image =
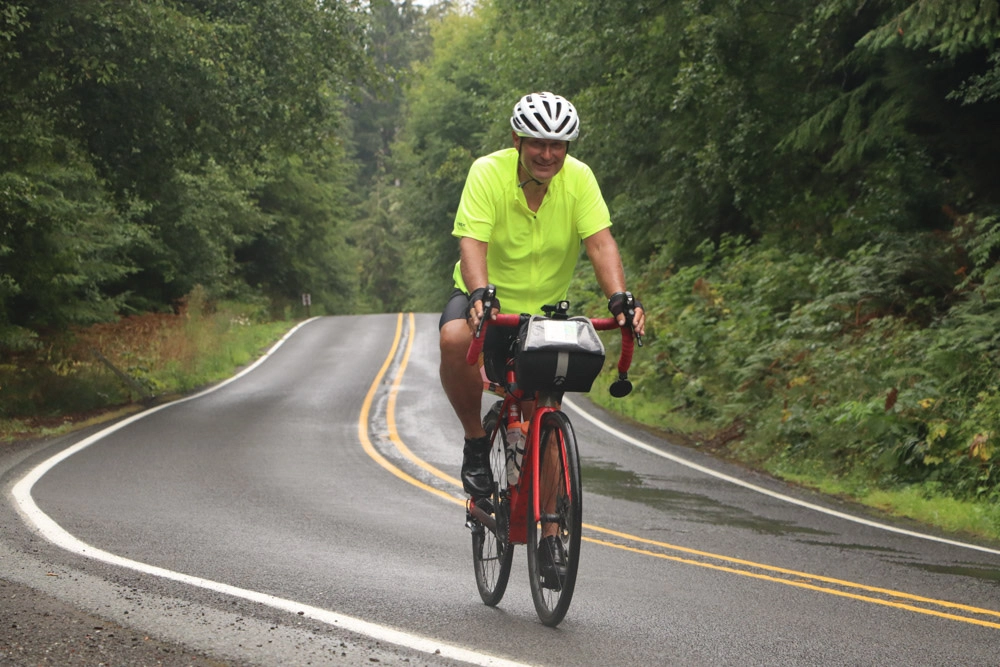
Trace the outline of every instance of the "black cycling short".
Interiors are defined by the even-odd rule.
[[[518,330],[514,328],[502,327],[488,327],[483,347],[484,365],[487,377],[493,382],[504,383],[504,367],[512,345],[516,344]],[[467,320],[469,307],[468,301],[469,295],[456,287],[451,293],[439,320],[439,329],[452,320]]]
[[[468,320],[468,301],[469,295],[456,287],[451,293],[439,320],[439,331],[447,322],[458,319]]]

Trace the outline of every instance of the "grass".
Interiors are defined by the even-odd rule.
[[[988,538],[996,540],[998,536],[997,526],[1000,526],[1000,508],[979,503],[964,502],[943,496],[925,497],[920,489],[910,488],[892,491],[875,491],[865,495],[861,500],[866,505],[877,508],[893,515],[913,519],[926,524],[935,526],[947,532]]]
[[[241,367],[256,359],[294,324],[289,321],[265,321],[254,306],[234,303],[208,304],[195,292],[179,314],[146,314],[61,334],[37,345],[34,350],[13,355],[12,363],[0,365],[0,442],[50,436],[110,419],[226,379]]]

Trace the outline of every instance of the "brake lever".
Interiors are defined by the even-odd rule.
[[[625,310],[628,324],[631,327],[634,338],[638,347],[643,347],[642,336],[637,333],[634,326],[635,308],[635,299],[631,292],[626,292]]]
[[[478,339],[480,336],[486,321],[490,317],[496,292],[495,286],[489,283],[486,287],[483,297],[481,301],[483,305],[483,314],[475,330],[474,337]]]

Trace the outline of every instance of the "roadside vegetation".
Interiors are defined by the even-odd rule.
[[[177,313],[149,313],[85,327],[75,327],[45,339],[44,346],[12,356],[0,369],[0,389],[4,397],[0,426],[0,442],[59,434],[168,401],[229,378],[242,367],[254,361],[295,324],[291,319],[274,320],[261,305],[231,302],[213,303],[206,300],[204,290],[198,287],[179,305]]]
[[[302,297],[309,293],[314,314],[438,310],[457,254],[450,229],[466,172],[474,157],[508,145],[507,116],[514,101],[528,90],[553,90],[575,101],[584,130],[570,152],[591,165],[609,202],[632,288],[649,309],[649,337],[636,359],[634,396],[611,407],[689,443],[792,481],[969,535],[1000,536],[1000,248],[1000,7],[994,0],[747,0],[608,3],[604,0],[441,2],[426,10],[406,2],[189,1],[68,3],[20,0],[0,10],[0,372],[0,421],[10,433],[43,420],[183,392],[231,373],[303,314]],[[570,296],[587,313],[604,312],[604,301],[584,266]]]

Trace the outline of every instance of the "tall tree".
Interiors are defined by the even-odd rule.
[[[70,279],[68,269],[52,269],[59,286],[15,275],[16,264],[4,262],[2,288],[3,322],[60,321],[59,309],[42,311],[48,302],[81,304],[74,316],[104,317],[124,304],[137,309],[162,309],[199,282],[217,295],[243,288],[237,254],[275,225],[275,217],[261,213],[256,198],[274,178],[282,178],[287,158],[297,155],[306,163],[317,164],[337,135],[343,119],[338,91],[374,77],[365,57],[360,3],[271,0],[256,2],[162,0],[128,3],[105,0],[71,4],[42,0],[31,3],[7,3],[0,15],[3,106],[0,110],[0,177],[12,185],[0,193],[7,231],[0,240],[0,252],[16,258],[41,277],[47,261],[70,253],[82,259],[70,264],[79,275]],[[243,253],[244,262],[257,257]]]
[[[496,122],[507,122],[498,110],[493,85],[496,80],[483,64],[493,42],[492,26],[480,16],[451,11],[431,26],[435,49],[431,58],[415,67],[415,82],[408,88],[405,125],[393,152],[392,173],[401,180],[402,188],[398,194],[401,210],[405,212],[399,232],[406,241],[403,287],[409,308],[437,310],[451,282],[452,267],[457,258],[457,243],[450,235],[457,205],[469,166],[486,147],[485,138]]]
[[[136,268],[125,252],[144,233],[133,221],[137,208],[131,199],[117,206],[99,173],[94,169],[84,145],[63,131],[76,117],[78,106],[68,91],[71,85],[66,63],[42,46],[59,37],[60,31],[42,19],[35,4],[7,3],[0,15],[0,179],[0,347],[15,348],[31,343],[35,331],[108,318],[121,304],[121,296],[107,293],[108,285],[131,273]]]
[[[377,0],[370,3],[367,30],[368,53],[381,76],[376,82],[359,87],[354,96],[348,98],[346,113],[350,122],[353,158],[358,167],[354,190],[357,202],[356,220],[350,233],[360,290],[357,306],[362,311],[401,310],[405,301],[405,277],[402,270],[408,253],[398,197],[399,174],[389,170],[393,159],[393,147],[403,123],[404,93],[414,64],[426,58],[430,51],[429,23],[424,9],[408,1]]]

